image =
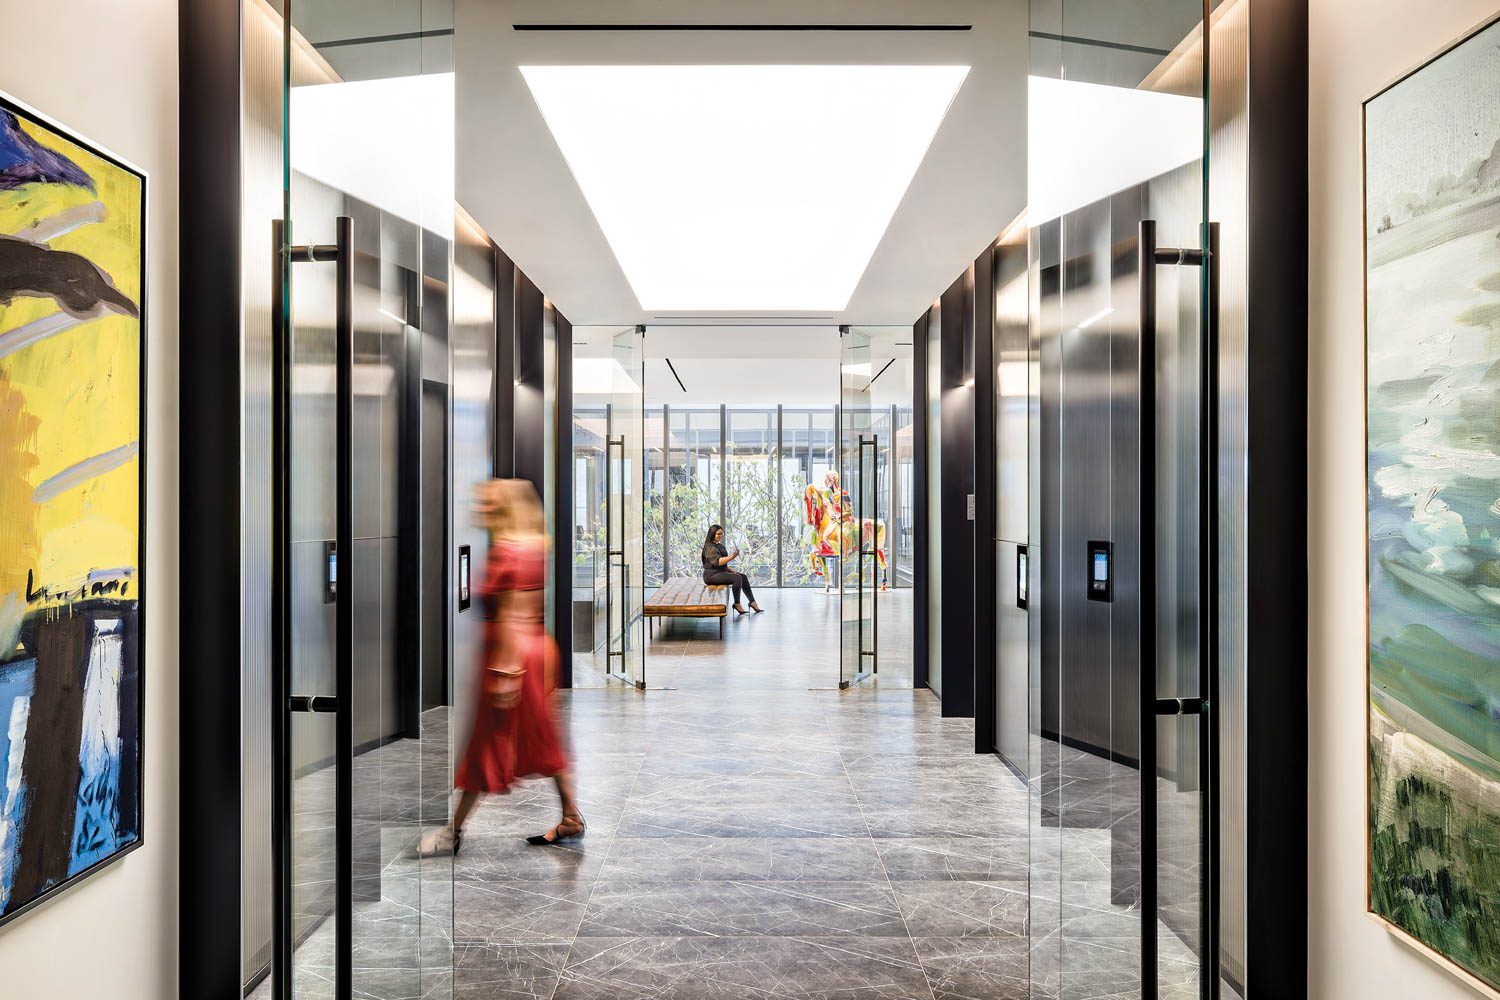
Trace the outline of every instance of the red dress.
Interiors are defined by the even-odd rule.
[[[519,777],[552,777],[569,769],[569,760],[560,743],[550,705],[548,679],[556,665],[556,647],[541,623],[501,623],[497,618],[501,594],[506,591],[538,590],[546,585],[546,547],[539,543],[503,541],[491,545],[485,579],[477,590],[485,619],[483,652],[476,689],[476,717],[467,748],[456,769],[455,786],[462,791],[505,794]],[[520,662],[524,669],[519,700],[511,709],[494,706],[488,688],[488,668],[495,660],[502,644],[502,627],[507,640],[522,643]]]

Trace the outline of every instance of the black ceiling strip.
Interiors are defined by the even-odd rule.
[[[830,32],[963,32],[973,29],[970,24],[674,24],[540,23],[536,24],[513,24],[513,31],[577,32],[600,32],[604,31],[639,32],[803,32],[809,31]]]
[[[1171,50],[1162,49],[1106,40],[1036,31],[1030,31],[1029,36],[1033,38],[1126,51],[1159,56],[1171,55]]]
[[[330,40],[314,43],[314,48],[320,49],[378,43],[423,39],[450,36],[454,34],[454,28],[444,28],[419,31]]]
[[[672,363],[669,358],[664,358],[670,370],[682,391],[686,393],[686,388]]]
[[[865,390],[867,393],[869,389],[873,384],[894,362],[895,358],[891,358],[886,363],[867,384]]]

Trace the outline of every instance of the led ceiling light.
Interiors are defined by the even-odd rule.
[[[1141,90],[1033,76],[1028,78],[1028,219],[1032,227],[1140,184],[1203,157],[1203,103],[1201,99]]]
[[[642,308],[648,311],[842,311],[846,306],[967,73],[967,66],[716,66],[529,66],[520,68],[540,110]]]

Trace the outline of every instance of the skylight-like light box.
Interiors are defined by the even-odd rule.
[[[652,312],[836,312],[844,309],[968,72],[967,66],[525,66],[520,70],[642,308]]]

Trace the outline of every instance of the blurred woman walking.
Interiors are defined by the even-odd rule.
[[[560,742],[550,704],[557,666],[557,647],[544,628],[546,565],[550,546],[542,505],[529,481],[490,480],[476,487],[473,510],[478,522],[490,531],[491,541],[485,578],[477,589],[485,619],[482,659],[479,670],[475,720],[467,748],[456,770],[455,786],[461,793],[451,824],[424,837],[420,850],[424,856],[459,852],[465,823],[483,794],[507,794],[518,778],[549,777],[555,780],[561,807],[561,821],[546,832],[527,838],[528,844],[549,845],[582,837],[587,828],[577,803],[571,764]]]

